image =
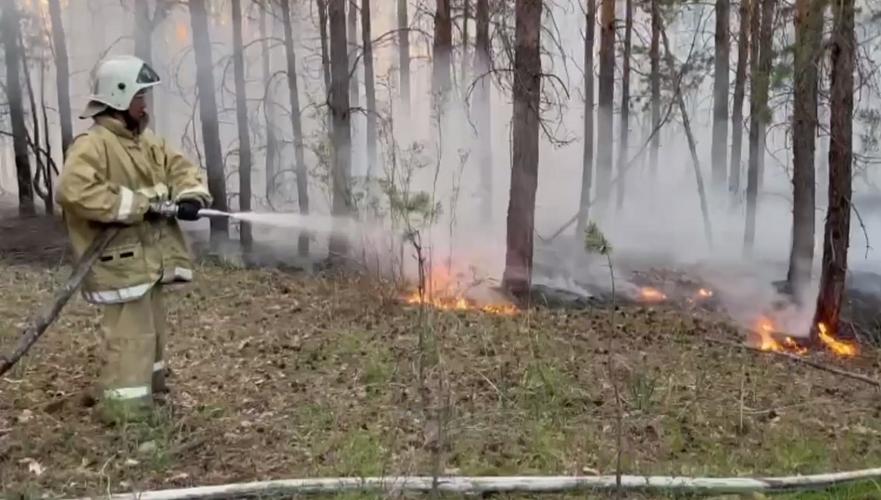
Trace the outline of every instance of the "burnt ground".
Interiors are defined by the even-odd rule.
[[[778,357],[706,341],[711,338],[741,341],[740,335],[712,310],[671,305],[569,308],[536,307],[517,316],[495,316],[477,312],[434,312],[403,305],[391,286],[355,276],[333,276],[205,264],[195,284],[178,290],[168,301],[172,328],[169,357],[174,394],[152,423],[109,428],[99,423],[84,396],[97,372],[94,344],[99,312],[76,297],[28,357],[0,381],[0,487],[7,496],[69,496],[295,477],[396,474],[614,474],[617,455],[616,428],[622,428],[621,465],[625,473],[701,475],[784,475],[872,467],[881,463],[881,394],[873,387]],[[4,220],[1,247],[0,345],[5,351],[15,342],[21,322],[68,275],[61,263],[65,241],[52,220]],[[811,359],[881,378],[881,355],[866,347],[858,359],[841,360],[819,351]],[[873,483],[824,493],[809,498],[874,498],[880,489]]]

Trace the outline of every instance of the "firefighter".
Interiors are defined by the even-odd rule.
[[[68,150],[56,197],[64,211],[66,227],[75,254],[78,258],[107,224],[121,226],[121,230],[101,255],[83,283],[82,294],[87,302],[101,306],[103,311],[100,334],[101,367],[97,398],[102,419],[141,418],[151,414],[155,396],[168,390],[165,379],[168,370],[165,356],[166,320],[162,297],[164,285],[193,281],[193,266],[183,234],[177,220],[198,220],[199,210],[210,205],[213,200],[204,186],[200,169],[147,128],[146,93],[160,82],[159,76],[147,63],[133,56],[115,56],[102,61],[96,71],[93,92],[80,118],[93,120],[91,127],[75,139]],[[168,209],[170,203],[176,204],[178,210],[169,217]]]

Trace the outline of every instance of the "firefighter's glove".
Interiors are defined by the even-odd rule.
[[[179,220],[194,221],[200,219],[199,211],[203,208],[201,203],[195,200],[183,200],[178,203],[177,213],[176,215]]]

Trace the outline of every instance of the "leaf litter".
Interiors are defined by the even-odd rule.
[[[622,462],[625,473],[712,475],[809,473],[881,464],[881,411],[877,392],[853,382],[774,358],[705,342],[707,336],[740,340],[740,333],[711,311],[658,304],[620,306],[612,326],[608,308],[533,309],[514,316],[496,316],[475,311],[421,311],[396,299],[401,293],[365,279],[205,266],[194,283],[169,297],[171,396],[151,423],[109,428],[98,423],[87,397],[64,397],[55,405],[51,395],[85,395],[96,378],[98,311],[77,298],[17,370],[0,383],[0,436],[0,484],[4,491],[41,491],[53,495],[97,494],[135,484],[140,489],[178,487],[294,477],[426,473],[455,470],[463,474],[615,474],[616,404],[607,366],[610,345],[614,355],[614,372],[624,405]],[[6,302],[0,312],[0,340],[5,347],[18,335],[14,326],[49,295],[63,275],[15,263],[0,273],[0,287],[19,300]],[[881,359],[869,349],[856,360],[827,360],[877,375]],[[429,341],[421,357],[417,340],[421,328]]]

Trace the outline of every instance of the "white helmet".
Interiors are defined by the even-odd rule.
[[[86,107],[80,115],[80,118],[92,117],[108,108],[124,111],[128,109],[135,94],[144,89],[157,85],[160,81],[158,74],[144,61],[136,57],[128,55],[112,56],[101,62],[95,73],[93,90]]]

